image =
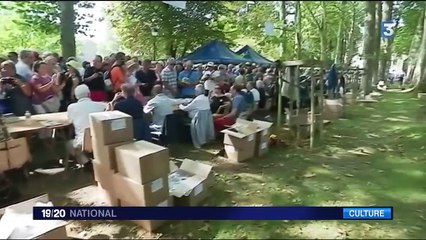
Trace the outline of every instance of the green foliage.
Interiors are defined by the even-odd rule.
[[[10,51],[18,51],[24,49],[33,49],[41,52],[50,51],[54,51],[59,52],[60,48],[59,35],[54,33],[48,33],[38,30],[26,25],[21,25],[19,24],[22,20],[18,15],[14,14],[9,14],[5,15],[0,15],[0,22],[3,22],[0,26],[0,32],[2,33],[0,36],[0,54],[5,54]]]
[[[60,10],[59,6],[58,1],[18,1],[13,3],[5,4],[0,4],[1,7],[19,14],[20,18],[15,21],[19,25],[39,30],[47,33],[51,33],[60,34]],[[91,14],[78,14],[76,11],[75,18],[75,32],[78,33],[84,34],[87,29],[92,22],[91,19],[94,16]],[[75,1],[75,7],[80,8],[93,8],[94,3],[83,1]]]
[[[144,56],[151,56],[155,40],[157,48],[162,52],[161,58],[166,55],[175,56],[180,56],[207,42],[208,40],[217,39],[225,40],[225,36],[223,32],[224,26],[217,22],[220,13],[226,10],[223,6],[223,2],[197,1],[188,1],[186,10],[173,7],[158,1],[148,1],[140,2],[137,1],[133,2],[118,2],[113,4],[107,11],[108,17],[112,24],[118,31],[119,35],[124,46],[134,52]],[[158,36],[153,37],[151,33],[154,28],[158,31]]]
[[[414,35],[416,34],[416,30],[419,23],[419,20],[423,12],[424,3],[417,1],[402,1],[400,7],[400,15],[403,20],[403,24],[402,24],[396,29],[396,33],[395,40],[393,44],[393,52],[398,55],[407,54],[410,52],[411,43]]]

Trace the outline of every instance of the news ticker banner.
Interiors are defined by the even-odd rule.
[[[393,207],[265,207],[260,207],[33,207],[33,219],[38,220],[393,220]]]

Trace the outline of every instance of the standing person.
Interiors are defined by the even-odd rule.
[[[254,83],[252,82],[248,82],[246,87],[248,91],[252,93],[253,97],[253,102],[254,100],[253,107],[253,111],[256,111],[258,108],[259,103],[260,99],[260,94],[258,90],[254,87]]]
[[[57,94],[55,82],[48,74],[48,67],[45,62],[41,61],[34,62],[33,70],[35,73],[30,82],[33,92],[32,98],[32,102],[35,112],[39,114],[45,113],[49,113],[58,112],[60,105],[60,100]]]
[[[23,77],[25,81],[29,82],[31,79],[33,75],[32,66],[35,60],[34,56],[32,51],[28,50],[22,50],[19,55],[19,61],[17,62],[16,67],[17,74]]]
[[[246,85],[245,74],[245,69],[243,68],[241,68],[238,70],[239,74],[235,79],[234,81],[234,85],[239,85],[244,86]]]
[[[185,66],[184,70],[179,73],[179,77],[178,77],[180,88],[181,86],[181,96],[184,98],[193,98],[195,94],[195,87],[199,82],[201,78],[201,76],[197,70],[193,69],[193,64],[191,61],[187,61],[184,66]],[[187,79],[187,82],[182,80]]]
[[[164,90],[164,94],[165,94],[171,97],[176,97],[177,95],[177,73],[174,67],[175,67],[176,63],[174,58],[170,58],[167,62],[166,67],[162,70],[161,75],[161,79],[163,84]]]
[[[96,55],[94,59],[93,58],[92,66],[88,67],[85,71],[83,77],[83,81],[88,87],[90,91],[90,97],[92,101],[99,102],[106,102],[108,99],[107,92],[106,94],[105,87],[104,76],[103,61],[102,57],[100,55]]]
[[[231,84],[231,79],[227,72],[226,67],[225,65],[221,64],[218,67],[217,71],[216,71],[212,73],[212,77],[215,81],[216,83],[220,85],[224,92],[228,92]]]
[[[142,67],[140,70],[136,71],[135,76],[137,80],[137,84],[139,85],[139,89],[140,93],[144,96],[143,99],[143,103],[145,103],[151,98],[152,94],[152,90],[154,86],[158,80],[156,72],[150,68],[151,66],[151,60],[145,59],[142,63]]]
[[[31,88],[22,77],[17,74],[16,73],[15,63],[10,60],[5,61],[0,64],[1,75],[0,83],[3,89],[5,89],[6,97],[6,101],[9,108],[14,115],[19,116],[24,116],[26,111],[30,111],[30,113],[35,114],[31,102],[30,98],[32,94]]]
[[[162,81],[161,77],[161,73],[164,68],[164,63],[161,61],[157,61],[155,67],[155,72],[157,76],[157,84],[162,84],[161,81]]]
[[[9,60],[13,61],[15,64],[18,62],[19,58],[17,53],[15,52],[9,52],[7,56]]]
[[[120,91],[121,87],[121,85],[125,83],[126,81],[125,57],[125,54],[121,52],[120,52],[115,55],[115,61],[111,68],[110,73],[111,74],[110,78],[112,86],[113,92],[114,93],[116,93]]]
[[[126,72],[127,76],[126,83],[133,85],[134,85],[137,83],[137,79],[135,75],[136,71],[138,70],[139,66],[138,62],[136,62],[132,59],[126,62],[126,67],[127,71]]]

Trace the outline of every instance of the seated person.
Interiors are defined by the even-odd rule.
[[[381,91],[386,91],[387,89],[387,87],[384,81],[379,81],[379,83],[377,85],[377,89]]]
[[[259,101],[260,101],[260,95],[259,91],[255,88],[254,87],[254,83],[252,82],[248,82],[246,87],[249,93],[250,92],[253,96],[253,111],[257,110]]]
[[[188,112],[189,117],[192,119],[198,111],[203,110],[210,110],[210,103],[208,97],[203,93],[205,93],[204,88],[202,84],[199,84],[195,86],[195,95],[196,97],[187,105],[186,106],[181,104],[179,106],[180,109],[184,111]]]
[[[220,86],[218,85],[216,85],[214,89],[214,91],[210,98],[210,108],[213,114],[214,113],[221,113],[223,112],[218,112],[219,109],[227,103],[230,103],[230,98],[223,94],[223,92]]]
[[[89,116],[91,113],[102,112],[106,110],[106,104],[101,102],[95,102],[90,99],[90,91],[87,85],[82,84],[76,87],[74,91],[77,102],[73,103],[68,106],[67,111],[68,118],[73,125],[75,132],[75,138],[67,143],[67,153],[65,161],[68,161],[70,155],[74,156],[77,162],[83,165],[87,166],[90,162],[89,158],[82,153],[82,146],[84,138],[84,133],[86,129],[90,127],[89,120]]]
[[[233,85],[230,90],[233,98],[232,101],[232,109],[230,113],[225,115],[223,114],[214,114],[214,125],[216,130],[219,131],[223,130],[234,124],[240,113],[246,111],[247,105],[241,90],[242,90],[240,86],[238,85]]]
[[[136,91],[136,87],[130,83],[126,83],[121,86],[121,92],[116,93],[112,102],[110,102],[109,110],[117,110],[127,114],[133,117],[134,121],[136,119],[143,119],[143,107],[142,103],[135,98]]]
[[[167,96],[163,92],[163,87],[160,85],[155,85],[153,88],[153,98],[149,100],[142,110],[146,113],[152,113],[152,128],[158,130],[162,128],[164,121],[166,116],[173,113],[174,109],[174,106],[187,101],[184,99],[173,99]]]

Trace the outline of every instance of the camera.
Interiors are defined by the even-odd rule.
[[[12,77],[2,77],[1,79],[0,77],[0,82],[3,84],[14,84],[14,78]]]

